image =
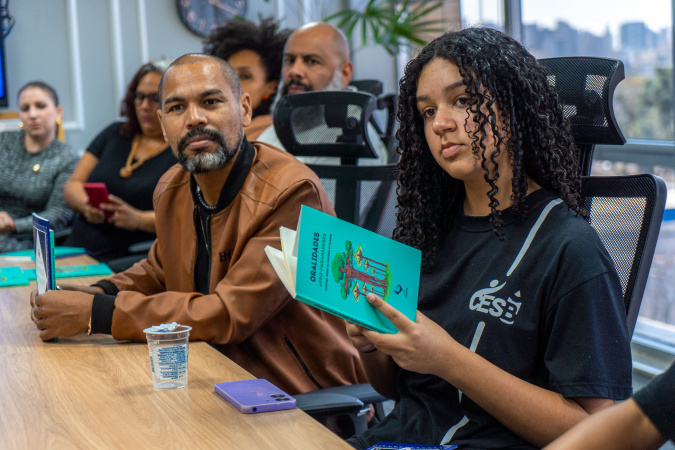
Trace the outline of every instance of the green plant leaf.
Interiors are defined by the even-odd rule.
[[[344,31],[347,38],[351,40],[358,24],[361,28],[360,37],[362,46],[373,44],[382,45],[385,50],[392,54],[396,53],[399,46],[406,45],[406,41],[418,45],[426,45],[425,34],[443,32],[442,21],[429,19],[428,15],[442,6],[442,2],[435,0],[422,1],[409,8],[410,0],[404,0],[400,2],[396,0],[371,0],[360,10],[348,9],[335,13],[324,19],[326,22],[337,21],[336,26]]]

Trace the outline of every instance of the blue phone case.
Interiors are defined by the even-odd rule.
[[[229,382],[217,383],[214,387],[215,392],[224,398],[239,410],[240,412],[250,414],[271,411],[291,409],[296,407],[296,400],[292,397],[265,379],[254,379]]]

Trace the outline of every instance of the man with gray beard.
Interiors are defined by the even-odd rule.
[[[249,144],[242,130],[251,120],[250,96],[242,92],[236,73],[224,60],[210,56],[190,53],[175,60],[165,72],[159,86],[161,108],[158,112],[165,138],[180,161],[159,180],[153,199],[156,216],[157,238],[146,259],[127,270],[88,287],[63,285],[64,290],[31,295],[31,316],[43,339],[64,338],[81,333],[107,333],[120,340],[146,341],[143,330],[149,326],[173,322],[191,326],[190,339],[207,341],[256,377],[265,378],[291,394],[332,386],[361,382],[365,380],[356,351],[347,338],[343,320],[292,299],[266,258],[264,247],[269,244],[280,249],[279,226],[296,229],[301,205],[307,205],[330,214],[334,212],[316,175],[288,153],[261,143]]]
[[[353,65],[349,58],[349,47],[345,36],[337,29],[329,24],[321,22],[307,24],[295,30],[290,36],[284,48],[284,56],[282,68],[282,83],[279,87],[275,103],[281,96],[314,91],[343,90],[349,85],[353,72]],[[359,161],[360,165],[381,165],[387,163],[387,149],[374,128],[368,123],[367,132],[378,158],[374,159],[363,158]],[[284,149],[272,125],[262,132],[256,140]],[[303,156],[297,159],[307,164],[340,165],[339,158]]]

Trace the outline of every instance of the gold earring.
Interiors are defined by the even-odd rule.
[[[23,122],[20,122],[19,125],[20,130],[23,130],[24,126]]]
[[[62,120],[61,116],[56,118],[57,132],[57,137],[61,142],[65,142],[65,135],[64,130],[62,126]]]

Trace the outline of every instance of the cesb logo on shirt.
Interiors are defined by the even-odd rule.
[[[492,316],[497,317],[503,322],[510,325],[514,323],[515,317],[518,313],[522,302],[515,302],[510,296],[505,300],[494,295],[504,287],[506,282],[499,285],[498,280],[491,280],[489,288],[480,289],[472,295],[469,306],[471,310],[492,315]],[[518,290],[513,296],[520,298],[521,294]]]

